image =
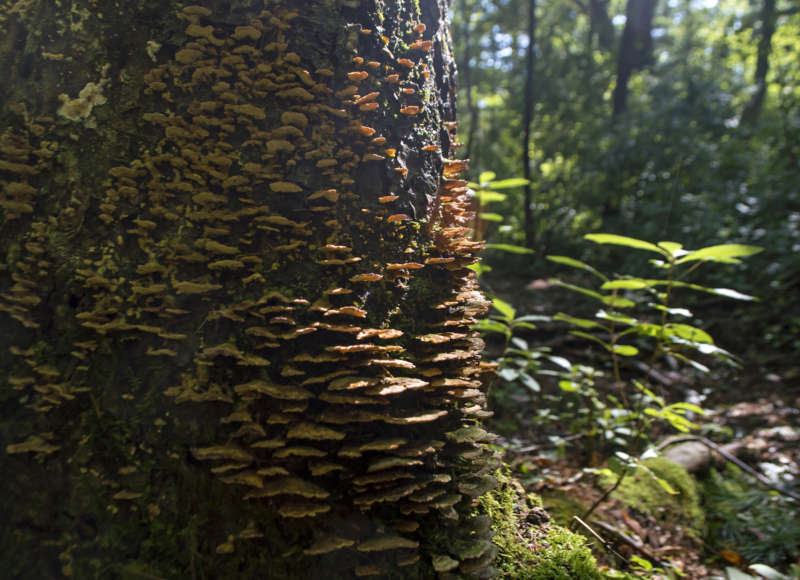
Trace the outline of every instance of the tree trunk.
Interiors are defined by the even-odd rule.
[[[466,100],[465,104],[469,120],[467,137],[465,147],[464,158],[473,160],[477,165],[475,142],[479,118],[479,111],[473,100],[472,64],[471,64],[473,44],[471,33],[471,15],[472,7],[467,0],[461,0],[459,8],[462,15],[463,54],[459,70],[463,83],[463,92]]]
[[[348,578],[354,576],[432,578],[438,570],[469,577],[488,574],[494,556],[486,518],[474,515],[473,499],[494,486],[495,455],[481,443],[491,438],[475,422],[485,416],[479,356],[483,345],[469,326],[486,305],[468,268],[479,245],[466,239],[468,212],[462,162],[450,161],[454,136],[454,74],[444,3],[436,0],[272,2],[237,0],[184,6],[170,1],[52,3],[32,0],[3,13],[0,49],[0,186],[0,395],[2,562],[5,576],[16,578]]]
[[[634,72],[642,69],[650,63],[652,56],[652,22],[657,0],[628,0],[626,7],[626,22],[619,49],[616,85],[613,96],[613,117],[617,116],[626,110],[629,80]]]
[[[531,181],[531,162],[530,157],[531,127],[534,104],[535,58],[536,26],[536,0],[528,0],[527,26],[528,44],[526,52],[526,71],[523,110],[523,133],[522,154],[523,176],[527,181],[524,187],[524,222],[526,246],[530,248],[534,246],[536,233],[534,229],[532,208],[533,196]]]
[[[777,16],[775,0],[763,0],[760,18],[760,33],[758,39],[756,66],[754,74],[754,82],[755,91],[742,112],[741,122],[745,125],[751,125],[757,121],[760,115],[768,86],[767,79],[769,68],[769,57],[771,52],[772,38],[776,30]]]
[[[590,22],[590,38],[597,37],[597,47],[603,51],[611,51],[613,48],[615,36],[614,26],[608,13],[608,8],[609,0],[589,0]]]

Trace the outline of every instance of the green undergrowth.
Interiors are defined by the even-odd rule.
[[[496,565],[502,577],[523,580],[594,580],[603,578],[595,560],[583,537],[550,522],[537,497],[525,494],[521,486],[513,480],[508,473],[501,471],[495,474],[499,482],[498,488],[481,498],[479,510],[491,518],[495,544],[498,549]]]
[[[800,518],[792,517],[798,506],[787,497],[755,485],[736,467],[729,465],[721,472],[713,469],[703,484],[703,492],[709,523],[709,542],[718,550],[733,550],[747,562],[766,564],[770,566],[786,566],[793,562],[800,562]]]

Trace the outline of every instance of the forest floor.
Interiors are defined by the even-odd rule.
[[[609,458],[617,451],[637,456],[643,449],[627,449],[614,442],[614,426],[595,428],[576,412],[576,406],[563,404],[568,397],[558,387],[558,377],[537,376],[541,392],[497,379],[492,385],[493,429],[502,437],[496,442],[506,450],[506,461],[528,491],[538,494],[555,521],[588,536],[600,563],[611,570],[627,570],[647,578],[734,579],[758,578],[749,565],[766,564],[794,579],[800,568],[800,503],[765,486],[716,453],[711,465],[692,475],[702,518],[691,521],[694,515],[663,490],[662,497],[650,497],[635,488],[643,482],[632,475],[633,487],[626,484],[604,497],[617,478],[607,470]],[[690,401],[707,411],[691,419],[700,426],[695,432],[733,451],[736,457],[776,486],[800,491],[800,360],[791,352],[767,362],[760,349],[750,347],[739,369],[713,367],[707,376],[664,363],[650,381],[667,402]],[[587,343],[569,335],[564,324],[544,322],[523,336],[532,347],[547,344],[551,354],[564,357],[574,364],[590,364],[600,369],[610,364]],[[571,298],[560,289],[524,293],[512,292],[514,281],[507,279],[489,290],[515,305],[519,314],[552,314],[569,308]],[[617,413],[607,398],[609,394],[620,400],[620,390],[628,387],[600,378],[593,385],[603,402],[597,411],[607,419]],[[646,435],[651,447],[678,433],[664,424]],[[489,358],[499,347],[489,341]]]

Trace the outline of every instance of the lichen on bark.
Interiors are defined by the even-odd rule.
[[[273,578],[487,576],[495,555],[484,520],[473,514],[475,499],[493,487],[497,459],[479,422],[485,415],[480,341],[469,326],[486,305],[468,268],[481,245],[467,239],[470,214],[455,152],[453,66],[442,2],[247,2],[116,6],[99,0],[46,11],[44,2],[32,1],[1,23],[15,41],[2,47],[12,86],[2,92],[0,288],[3,472],[11,475],[4,480],[2,560],[17,577],[105,578],[118,576]]]

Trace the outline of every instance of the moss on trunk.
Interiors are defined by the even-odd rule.
[[[551,522],[539,499],[525,494],[524,488],[507,473],[499,471],[496,475],[500,485],[480,499],[479,512],[489,517],[495,534],[493,540],[498,549],[497,566],[502,577],[520,580],[598,580],[603,577],[591,552],[587,546],[585,538]]]

